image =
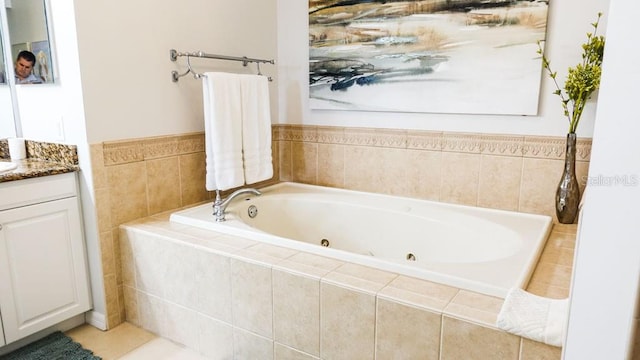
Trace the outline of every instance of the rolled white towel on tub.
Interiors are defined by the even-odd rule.
[[[559,300],[547,298],[535,295],[518,288],[513,288],[509,290],[496,322],[497,327],[508,332],[533,340],[554,346],[561,347],[566,329],[568,317],[568,299],[563,299]]]

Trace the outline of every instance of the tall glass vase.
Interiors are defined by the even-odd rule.
[[[578,212],[578,207],[580,199],[580,193],[579,186],[575,171],[576,151],[576,133],[567,133],[566,146],[564,169],[556,192],[555,201],[556,214],[559,222],[563,224],[572,224],[576,219]]]

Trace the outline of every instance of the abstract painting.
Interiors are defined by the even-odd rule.
[[[537,115],[542,66],[537,43],[545,39],[547,23],[548,1],[539,0],[523,1],[489,0],[359,0],[309,0],[309,80],[310,108],[315,109],[439,113],[526,115]]]

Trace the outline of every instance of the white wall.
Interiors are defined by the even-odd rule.
[[[183,52],[202,51],[215,54],[273,59],[276,55],[275,1],[234,0],[214,1],[190,0],[180,1],[156,0],[120,1],[76,1],[76,15],[89,143],[101,141],[184,133],[204,130],[201,82],[188,75],[176,83],[171,82],[171,70],[185,71],[186,58],[180,58],[176,64],[169,60],[169,50],[173,48]],[[241,62],[195,59],[191,62],[199,72],[225,70],[237,72],[256,73],[255,64],[243,69]],[[275,75],[275,67],[266,64],[261,66],[263,74]],[[272,113],[277,114],[276,102],[274,98]]]
[[[551,93],[555,90],[548,75],[543,74],[539,116],[462,115],[333,111],[308,110],[308,22],[307,1],[291,0],[278,0],[278,24],[279,28],[278,61],[278,75],[280,110],[279,123],[373,127],[491,133],[565,136],[569,125],[562,113],[560,99]],[[575,66],[581,59],[581,44],[586,41],[586,33],[593,30],[589,23],[595,22],[598,12],[605,12],[605,17],[601,22],[601,30],[606,29],[606,12],[609,0],[564,0],[550,2],[546,54],[563,80],[568,66]],[[596,102],[592,102],[585,111],[578,132],[579,137],[592,137],[593,121]]]
[[[589,186],[583,211],[575,261],[570,316],[567,341],[565,348],[565,359],[625,359],[633,342],[630,336],[636,323],[635,314],[639,285],[640,263],[640,223],[637,218],[640,211],[640,143],[637,138],[640,133],[640,124],[634,115],[637,111],[640,51],[634,44],[640,32],[637,27],[636,18],[640,10],[640,3],[636,1],[612,0],[602,79],[589,172],[593,180]],[[610,183],[602,179],[611,179]]]

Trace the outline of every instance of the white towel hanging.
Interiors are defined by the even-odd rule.
[[[241,81],[242,127],[244,174],[246,183],[250,184],[269,179],[273,176],[271,126],[268,81],[266,77],[258,75],[241,75]]]
[[[242,108],[240,95],[240,86],[239,75],[235,74],[214,72],[207,72],[203,78],[203,94],[205,129],[206,177],[206,187],[208,191],[219,190],[224,190],[245,185],[242,155]]]

